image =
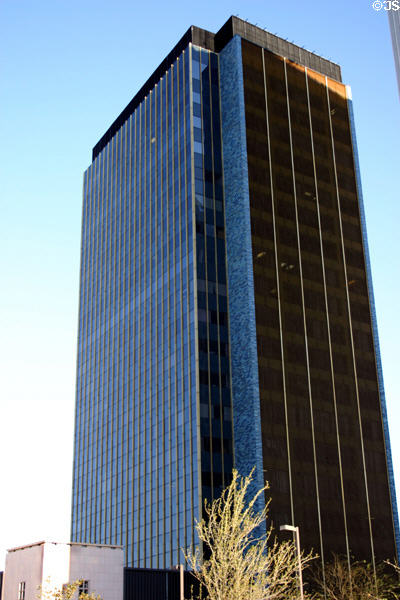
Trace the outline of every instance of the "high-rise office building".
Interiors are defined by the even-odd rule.
[[[301,527],[302,543],[327,560],[333,551],[372,560],[395,556],[398,524],[388,430],[350,94],[337,65],[232,16],[216,35],[192,26],[94,147],[93,161],[84,178],[72,519],[72,541],[125,545],[127,565],[167,567],[182,560],[181,549],[196,545],[195,520],[200,518],[204,498],[213,499],[229,481],[234,464],[243,475],[255,466],[255,487],[261,486],[265,476],[271,483],[271,518],[276,528],[289,522]]]
[[[394,9],[388,11],[389,24],[390,28],[392,43],[395,66],[396,71],[399,94],[400,96],[400,10],[395,11]]]

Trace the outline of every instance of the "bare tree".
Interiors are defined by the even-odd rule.
[[[394,563],[389,560],[386,560],[385,563],[386,564],[393,568],[398,578],[399,576],[400,578],[400,567],[398,563]]]
[[[187,554],[186,559],[205,592],[209,600],[272,600],[276,599],[295,600],[301,596],[298,584],[298,560],[294,543],[290,541],[279,542],[272,534],[272,527],[267,530],[266,523],[269,509],[270,499],[266,502],[264,508],[258,513],[255,508],[260,495],[264,500],[264,493],[270,488],[268,483],[249,499],[249,487],[253,479],[253,472],[243,479],[234,469],[230,486],[225,489],[220,497],[211,503],[205,502],[206,518],[196,524],[198,536],[203,546],[202,551]],[[314,557],[310,554],[300,556],[302,568]]]
[[[80,600],[102,600],[100,595],[93,593],[88,594],[84,592],[79,593],[79,589],[84,582],[81,580],[77,580],[73,582],[64,584],[61,587],[53,586],[50,579],[47,579],[43,586],[39,586],[37,596],[38,600],[72,600],[76,597]]]
[[[317,586],[316,595],[316,599],[337,600],[394,600],[398,598],[398,583],[395,576],[389,572],[386,564],[378,564],[374,570],[373,566],[365,561],[353,561],[349,564],[346,558],[341,557],[337,555],[333,555],[333,560],[325,565],[324,580],[320,567],[314,572],[313,579]]]

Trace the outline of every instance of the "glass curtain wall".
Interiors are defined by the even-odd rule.
[[[196,545],[194,526],[204,497],[214,498],[228,481],[233,466],[228,331],[218,57],[213,53],[188,46],[101,152],[84,175],[82,239],[81,288],[78,337],[77,396],[72,522],[72,541],[125,545],[126,565],[142,567],[167,567],[183,561],[181,549]]]
[[[196,227],[198,327],[199,341],[200,411],[202,492],[203,498],[210,500],[219,496],[223,488],[229,483],[233,465],[232,430],[232,415],[230,385],[225,235],[223,185],[218,56],[212,52],[193,48],[193,107]]]
[[[193,524],[199,508],[198,438],[196,411],[196,378],[194,277],[190,49],[188,48],[175,62],[108,144],[85,173],[82,242],[81,291],[78,339],[77,394],[72,533],[73,541],[125,545],[127,565],[165,567],[180,561],[180,547],[192,546],[194,539]]]
[[[372,332],[345,86],[243,40],[242,44],[254,273],[264,467],[271,484],[271,516],[276,526],[287,522],[301,525],[303,545],[314,548],[324,560],[324,550],[363,557],[373,561],[376,555],[383,560],[385,550],[373,533],[386,528],[393,529]]]

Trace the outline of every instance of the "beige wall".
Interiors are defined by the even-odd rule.
[[[91,546],[71,545],[70,568],[70,582],[79,579],[84,579],[89,581],[89,593],[94,592],[101,595],[103,600],[122,600],[123,590],[123,577],[124,555],[123,550],[103,547]]]
[[[89,581],[89,593],[94,592],[104,600],[122,600],[123,592],[123,576],[124,554],[122,548],[91,545],[84,545],[44,542],[32,546],[15,549],[7,552],[3,584],[2,600],[18,600],[18,586],[21,581],[25,581],[25,600],[37,600],[38,589],[40,585],[50,589],[59,588],[65,583],[83,579]]]
[[[25,600],[36,600],[38,587],[42,582],[43,554],[43,544],[7,552],[3,582],[2,600],[18,600],[18,588],[19,582],[24,581],[26,585],[25,592]]]

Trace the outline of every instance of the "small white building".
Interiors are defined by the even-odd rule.
[[[81,591],[101,596],[102,600],[123,600],[123,582],[124,552],[121,546],[49,542],[44,541],[11,549],[7,551],[2,590],[2,600],[37,600],[39,587],[50,589],[62,588],[63,584],[71,583],[80,579],[83,583]]]

